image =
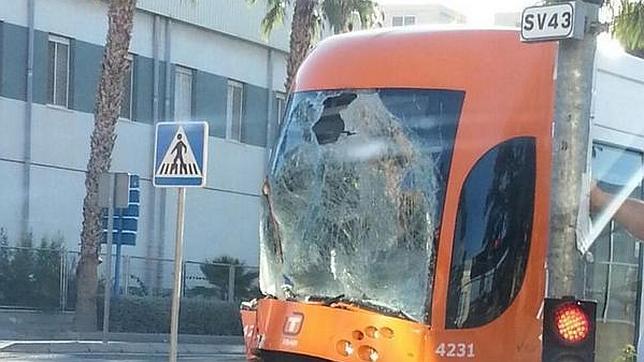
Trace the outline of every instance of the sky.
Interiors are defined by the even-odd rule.
[[[409,4],[429,4],[436,3],[444,5],[462,13],[468,18],[468,23],[475,25],[493,25],[494,14],[500,12],[520,11],[525,7],[542,2],[538,0],[376,0],[381,4],[394,4],[398,3]]]

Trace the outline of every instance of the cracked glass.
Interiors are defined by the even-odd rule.
[[[263,190],[263,212],[261,225],[260,284],[263,292],[281,299],[341,301],[418,321],[428,321],[438,239],[451,156],[464,93],[459,91],[414,89],[372,89],[368,90],[317,91],[296,93],[290,101],[282,131]]]

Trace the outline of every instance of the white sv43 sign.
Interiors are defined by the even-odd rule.
[[[576,17],[576,6],[574,2],[563,3],[552,5],[528,7],[522,12],[521,27],[521,39],[526,42],[535,41],[558,40],[576,37],[579,35],[575,30]]]

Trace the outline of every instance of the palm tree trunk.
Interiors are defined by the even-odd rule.
[[[290,50],[287,62],[287,78],[285,84],[286,91],[290,92],[293,80],[298,69],[305,58],[311,45],[313,29],[315,24],[314,11],[317,4],[317,0],[296,0],[295,5],[289,44]]]
[[[81,254],[76,273],[77,279],[77,297],[74,323],[77,331],[96,331],[97,319],[96,309],[97,287],[97,273],[100,233],[101,235],[100,210],[98,203],[98,181],[101,174],[108,171],[110,167],[112,151],[116,137],[115,128],[120,111],[124,77],[130,63],[127,58],[131,36],[136,0],[110,0],[108,15],[109,24],[102,64],[101,76],[97,92],[94,129],[91,137],[90,154],[85,182],[86,190],[83,206],[83,219],[81,235]],[[110,284],[106,282],[106,287]]]

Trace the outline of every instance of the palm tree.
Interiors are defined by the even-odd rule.
[[[321,5],[324,17],[330,25],[334,33],[337,34],[352,31],[355,27],[351,19],[354,13],[358,15],[360,19],[360,23],[364,26],[368,27],[378,22],[382,15],[378,10],[377,4],[371,0],[324,0]]]
[[[614,37],[616,37],[625,48],[627,52],[639,57],[644,58],[644,0],[639,0],[635,1],[629,0],[620,0],[619,8],[619,12],[614,18],[612,24],[612,32]]]
[[[205,264],[200,264],[200,269],[208,281],[215,288],[214,292],[221,300],[228,300],[228,288],[230,267],[233,266],[235,270],[234,275],[234,297],[241,300],[254,298],[260,295],[257,284],[258,272],[246,269],[244,263],[237,259],[229,256],[222,256],[210,260],[206,260]]]
[[[98,264],[99,240],[101,231],[100,222],[100,209],[98,205],[98,182],[100,175],[110,169],[111,157],[116,137],[115,128],[120,111],[124,77],[129,66],[128,52],[132,31],[136,0],[110,0],[108,12],[108,29],[102,63],[101,77],[99,82],[96,99],[95,124],[91,137],[90,154],[85,181],[86,193],[83,204],[83,219],[81,235],[81,254],[76,272],[77,278],[77,297],[74,321],[75,327],[78,331],[96,331],[97,268]]]
[[[289,91],[296,72],[306,56],[311,46],[312,40],[320,28],[321,20],[325,19],[331,26],[335,33],[350,31],[353,27],[350,21],[350,14],[358,13],[363,26],[370,26],[375,23],[380,16],[375,2],[371,0],[294,0],[295,3],[290,35],[289,52],[287,63],[287,76],[284,87]],[[292,0],[268,0],[267,12],[261,23],[261,28],[264,35],[269,35],[273,28],[279,24],[283,23],[287,8],[291,5]],[[248,0],[253,4],[258,0]]]

